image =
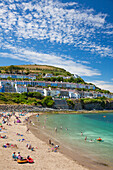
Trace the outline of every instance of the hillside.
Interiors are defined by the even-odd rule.
[[[15,65],[8,66],[4,66],[0,67],[0,72],[3,73],[19,73],[32,74],[45,75],[46,73],[50,73],[54,75],[55,76],[61,75],[66,76],[72,76],[72,74],[64,69],[52,66],[44,65],[38,65],[34,64],[36,65],[17,65],[13,66]]]
[[[75,83],[88,84],[93,85],[93,84],[85,82],[80,76],[76,75],[76,77],[74,77],[74,75],[64,69],[58,67],[45,65],[38,65],[34,64],[36,65],[17,65],[5,66],[1,66],[0,69],[0,73],[3,74],[21,74],[30,75],[34,75],[36,76],[36,80],[43,81],[49,81],[56,82],[54,81],[62,82],[60,81],[65,82]],[[111,93],[107,90],[103,90],[95,86],[96,87],[96,91],[98,92],[107,93]],[[45,76],[47,73],[52,74],[52,77],[47,78],[47,76],[45,79]],[[81,89],[83,88],[79,89],[80,90],[84,90],[84,91],[88,90],[89,92],[89,89]],[[12,80],[14,79],[9,77],[9,78],[7,79]],[[21,80],[20,78],[19,80]],[[68,78],[65,78],[66,77]]]

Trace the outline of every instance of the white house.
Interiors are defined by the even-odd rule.
[[[88,91],[84,92],[84,98],[95,98],[93,96],[93,92],[86,92]]]
[[[76,98],[75,90],[69,90],[69,98]]]
[[[74,95],[75,93],[75,98],[77,99],[81,99],[79,98],[81,97],[79,92],[78,91],[75,91]]]
[[[43,77],[45,78],[49,78],[53,77],[53,75],[49,73],[48,73]]]
[[[50,89],[44,89],[44,96],[49,96],[56,97],[60,95],[60,89],[51,89],[51,87],[48,88]]]
[[[111,94],[110,98],[113,98],[113,94]]]
[[[101,93],[101,97],[106,96],[104,97],[111,98],[111,94],[107,93]]]
[[[15,88],[17,93],[20,93],[27,92],[27,88],[26,85],[19,85],[15,84]]]
[[[42,88],[32,87],[28,87],[28,92],[38,92],[42,94],[43,96],[44,94],[44,89]]]
[[[26,78],[34,80],[36,79],[36,76],[27,75],[19,74],[0,74],[0,78],[8,79],[6,78],[10,77],[16,79],[20,79],[18,78],[25,79]]]
[[[51,89],[51,87],[49,87],[50,92],[50,96],[55,97],[56,97],[60,95],[60,89]]]
[[[45,88],[44,91],[44,96],[50,96],[50,90]]]

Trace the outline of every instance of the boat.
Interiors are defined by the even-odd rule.
[[[27,158],[28,163],[34,163],[33,159],[29,157],[30,158]]]
[[[17,159],[17,161],[19,164],[23,164],[28,162],[27,159],[21,159],[23,160]]]
[[[100,138],[98,138],[97,141],[102,141],[102,139]]]

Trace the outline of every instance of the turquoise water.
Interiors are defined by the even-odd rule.
[[[36,128],[38,124],[38,126],[42,129],[43,129],[50,135],[54,138],[55,138],[61,143],[73,150],[73,152],[78,149],[81,152],[85,155],[87,154],[87,157],[92,158],[92,160],[97,160],[102,162],[113,166],[112,160],[113,158],[113,113],[106,113],[102,114],[78,114],[80,115],[74,114],[60,114],[40,115],[39,117],[35,117],[34,121]],[[98,142],[96,139],[99,137],[103,138],[102,139],[102,142]],[[85,142],[85,140],[86,135],[87,136],[87,140]],[[57,131],[56,133],[55,129],[56,127]],[[80,135],[82,131],[83,135]]]

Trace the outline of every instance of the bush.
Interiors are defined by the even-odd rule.
[[[42,100],[42,104],[43,106],[52,107],[54,105],[54,101],[53,101],[51,96],[47,96]]]
[[[33,94],[33,98],[34,97],[38,99],[43,99],[43,95],[42,97],[41,93],[37,92],[34,92]]]
[[[74,108],[75,105],[73,101],[68,99],[67,98],[67,103],[70,108]]]

